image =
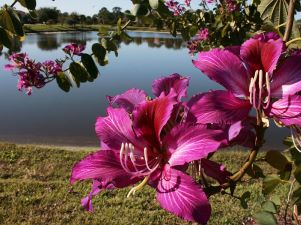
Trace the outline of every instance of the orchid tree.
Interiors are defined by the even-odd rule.
[[[206,76],[224,87],[224,90],[215,90],[205,93],[199,93],[186,100],[189,78],[177,74],[173,74],[154,81],[152,87],[153,95],[149,96],[142,90],[133,88],[119,95],[107,97],[108,101],[107,116],[97,118],[95,129],[100,141],[100,150],[89,155],[75,164],[72,170],[70,181],[72,185],[77,181],[90,180],[92,184],[91,192],[82,201],[82,206],[89,211],[93,210],[92,197],[103,191],[131,186],[128,198],[148,185],[155,189],[157,201],[166,210],[188,221],[194,221],[200,224],[207,224],[211,214],[210,196],[227,193],[244,203],[250,194],[246,192],[240,198],[235,195],[236,184],[243,181],[246,174],[253,179],[261,179],[266,200],[254,216],[258,224],[301,224],[301,67],[301,52],[297,42],[301,40],[293,15],[300,10],[300,0],[258,0],[250,2],[242,0],[201,0],[198,9],[192,9],[190,0],[179,2],[172,0],[132,0],[133,7],[126,23],[119,20],[115,30],[109,32],[102,28],[99,33],[102,38],[92,46],[92,53],[84,53],[85,47],[72,43],[63,49],[64,56],[54,61],[36,62],[25,53],[15,53],[10,56],[10,62],[5,69],[15,71],[19,77],[18,88],[31,94],[33,87],[41,88],[49,82],[56,80],[61,90],[68,91],[73,87],[97,78],[99,70],[96,64],[103,66],[108,65],[107,54],[113,52],[118,55],[117,41],[130,38],[126,32],[127,26],[135,21],[144,20],[160,29],[164,28],[175,36],[180,35],[187,43],[188,53],[197,56],[191,63],[200,70],[200,76]],[[15,0],[10,7],[6,5],[0,10],[0,45],[10,49],[14,40],[22,41],[25,34],[19,19],[14,10],[14,4],[20,4],[28,9],[31,16],[35,17],[36,0]],[[211,158],[216,152],[235,145],[250,149],[248,157],[239,170],[231,171]],[[282,152],[272,150],[263,152],[264,157],[257,157],[265,142],[265,133],[271,122],[275,122],[280,129],[289,129],[292,135],[283,141],[289,148]],[[282,187],[289,185],[287,199],[282,206],[270,197],[277,186]],[[257,161],[262,161],[275,168],[276,174],[267,174],[257,165]]]

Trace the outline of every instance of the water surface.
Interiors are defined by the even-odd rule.
[[[0,101],[1,105],[0,116],[0,141],[9,141],[17,143],[36,143],[40,144],[94,146],[98,145],[98,141],[94,131],[94,123],[98,115],[104,116],[107,105],[106,95],[115,95],[133,87],[143,89],[151,95],[151,84],[154,79],[177,72],[182,75],[190,76],[191,78],[188,94],[191,95],[213,89],[222,89],[222,87],[205,77],[193,66],[184,42],[179,38],[175,39],[167,34],[157,33],[129,32],[134,37],[132,42],[120,43],[119,55],[117,59],[112,53],[109,59],[109,65],[100,68],[100,77],[92,83],[83,83],[80,88],[74,88],[68,93],[62,92],[54,82],[39,90],[34,89],[32,96],[28,96],[16,89],[17,77],[3,70],[3,66],[8,63],[6,54],[0,55]],[[86,44],[89,52],[92,44],[98,41],[97,32],[85,32],[83,33],[63,33],[29,34],[21,46],[16,46],[16,50],[28,53],[30,57],[41,61],[63,57],[64,55],[61,49],[70,42],[80,42]],[[277,148],[281,145],[281,138],[288,134],[287,129],[275,129],[275,125],[268,133],[268,147]]]

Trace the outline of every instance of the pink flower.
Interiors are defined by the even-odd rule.
[[[208,40],[209,36],[209,32],[208,28],[204,28],[200,30],[198,34],[198,39],[204,41]]]
[[[120,188],[129,186],[141,181],[139,185],[131,189],[128,196],[133,194],[147,184],[156,189],[157,199],[164,209],[180,217],[190,221],[195,221],[201,224],[206,224],[210,216],[211,208],[206,195],[202,189],[185,171],[188,162],[204,158],[210,153],[215,151],[228,142],[226,133],[218,129],[210,129],[203,125],[184,122],[183,114],[178,112],[183,111],[182,97],[186,97],[188,79],[176,74],[155,81],[152,87],[156,98],[152,99],[147,98],[145,92],[136,89],[132,89],[120,95],[108,98],[112,106],[107,109],[108,116],[98,118],[95,126],[96,132],[102,142],[102,150],[89,155],[74,166],[71,176],[71,183],[80,180],[90,179],[94,181],[91,193],[81,202],[88,210],[92,210],[91,197],[103,189]],[[118,108],[112,108],[115,104]],[[222,169],[223,174],[227,175]]]
[[[193,62],[195,66],[211,79],[224,86],[228,90],[224,91],[213,91],[208,94],[201,97],[196,104],[201,107],[195,107],[192,113],[202,115],[202,117],[198,117],[198,121],[212,122],[221,121],[232,123],[247,118],[252,107],[260,111],[264,112],[265,115],[290,128],[296,144],[301,147],[301,138],[301,96],[297,94],[301,89],[301,55],[290,55],[285,58],[285,53],[286,49],[285,44],[277,34],[273,33],[263,33],[248,40],[240,46],[222,49],[214,49],[208,52],[201,52],[197,60]]]
[[[239,7],[236,1],[234,0],[226,0],[226,10],[231,13],[238,10],[239,8]]]
[[[173,0],[169,0],[165,2],[165,3],[172,12],[173,10],[174,16],[176,16],[183,14],[186,10],[185,7],[184,7],[178,2]]]
[[[42,66],[43,70],[48,76],[51,75],[56,75],[60,72],[62,72],[62,65],[56,62],[51,60],[48,60],[44,62],[43,61]]]
[[[72,43],[68,45],[63,48],[63,50],[66,54],[71,55],[79,55],[84,51],[85,47],[86,46],[81,44],[79,45],[75,43]]]

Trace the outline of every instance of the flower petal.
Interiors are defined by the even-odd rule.
[[[201,224],[206,224],[209,219],[211,212],[211,207],[209,203],[206,195],[199,185],[198,185],[192,180],[190,176],[180,171],[170,168],[167,176],[162,175],[156,187],[157,193],[157,199],[160,203],[161,207],[177,216],[189,221],[195,221]]]
[[[105,183],[110,183],[118,188],[125,187],[132,184],[136,183],[139,179],[139,178],[133,176],[125,171],[124,170],[120,162],[119,151],[109,150],[100,150],[87,156],[83,159],[75,164],[72,170],[70,181],[71,185],[76,181],[91,179],[99,179]]]
[[[277,72],[273,74],[273,80],[271,83],[271,93],[272,97],[282,98],[283,96],[292,95],[300,91],[301,89],[301,56],[293,56],[289,58],[282,64]]]
[[[171,93],[172,89],[175,95],[176,95],[178,100],[179,100],[183,97],[187,97],[187,88],[189,83],[189,79],[187,77],[179,76],[181,75],[175,73],[169,76],[158,79],[154,81],[152,86],[152,90],[155,96],[159,97],[163,92],[165,96],[166,96]]]
[[[249,101],[238,98],[234,96],[231,92],[227,91],[218,90],[202,94],[199,94],[191,98],[191,100],[187,103],[188,111],[187,117],[187,121],[191,122],[195,122],[203,124],[212,123],[226,123],[230,124],[247,118],[252,106]]]
[[[248,40],[242,44],[240,54],[243,60],[251,70],[250,72],[253,73],[257,70],[263,70],[270,73],[275,69],[278,61],[283,51],[285,45],[281,38],[276,38],[276,36],[270,35],[267,33],[255,37]]]
[[[218,181],[221,184],[225,183],[232,174],[228,171],[225,168],[225,166],[212,161],[204,158],[204,159],[201,160],[201,165],[206,175],[211,177]]]
[[[229,50],[214,49],[208,52],[201,52],[197,60],[193,62],[195,66],[211,79],[217,82],[233,93],[240,96],[248,96],[249,94],[248,87],[249,89],[249,78],[246,70],[243,65],[243,64],[239,58]]]
[[[288,96],[273,103],[269,109],[265,112],[268,116],[272,117],[277,120],[288,126],[293,125],[297,125],[301,126],[301,96],[295,95],[291,95],[293,96]]]
[[[129,116],[125,109],[121,108],[115,109],[111,107],[107,108],[108,117],[98,117],[95,125],[95,129],[97,134],[101,140],[101,142],[105,143],[108,147],[116,150],[120,149],[122,143],[131,143],[136,146],[140,146],[143,147],[144,145],[140,145],[141,141],[136,137],[132,128],[132,121]]]
[[[153,100],[145,102],[140,104],[134,109],[133,114],[134,127],[140,137],[148,141],[149,145],[150,145],[159,149],[161,144],[161,140],[160,135],[163,128],[166,124],[170,118],[173,110],[173,106],[175,105],[175,101],[168,97],[163,96]]]
[[[88,211],[93,211],[92,198],[103,190],[107,189],[108,190],[114,189],[115,187],[110,183],[105,183],[98,179],[94,179],[96,180],[93,180],[91,191],[86,197],[82,198],[81,203],[84,208]]]
[[[220,130],[207,129],[203,126],[190,126],[186,125],[180,125],[172,129],[170,133],[164,138],[163,142],[165,147],[170,155],[169,161],[168,162],[170,166],[183,165],[189,162],[200,159],[206,157],[210,153],[215,151],[219,148],[227,143],[227,133]]]
[[[133,88],[119,95],[113,96],[115,97],[107,96],[107,98],[111,106],[114,104],[115,104],[120,107],[125,109],[129,112],[132,112],[135,106],[140,103],[144,101],[146,101],[147,96],[145,92],[143,90],[135,89]]]

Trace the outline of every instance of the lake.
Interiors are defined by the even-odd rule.
[[[92,83],[82,84],[80,88],[72,88],[70,92],[66,93],[60,90],[55,81],[41,89],[34,89],[32,95],[28,96],[16,89],[17,77],[11,73],[3,70],[3,66],[8,63],[6,54],[0,55],[0,101],[1,105],[0,116],[0,141],[7,141],[17,143],[80,146],[98,146],[98,140],[94,132],[94,124],[97,116],[104,116],[107,105],[106,95],[113,96],[134,87],[145,90],[151,95],[151,84],[154,79],[177,72],[182,75],[190,76],[189,96],[212,89],[223,88],[210,80],[192,65],[190,56],[184,42],[180,38],[176,39],[167,34],[159,33],[128,32],[133,37],[133,41],[125,43],[120,43],[119,55],[117,59],[112,53],[109,57],[109,65],[99,68],[101,74],[97,80]],[[16,46],[17,50],[28,53],[30,57],[41,61],[63,57],[64,55],[61,49],[70,42],[77,42],[86,43],[88,53],[93,43],[98,41],[97,32],[76,32],[74,33],[58,33],[28,34],[21,46]],[[281,147],[281,139],[290,133],[286,128],[276,129],[272,122],[272,129],[269,129],[267,146],[275,149]]]

